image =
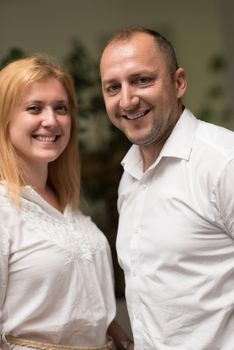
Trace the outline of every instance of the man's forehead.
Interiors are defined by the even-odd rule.
[[[109,72],[124,69],[129,69],[133,68],[137,65],[142,66],[152,66],[154,62],[158,61],[162,59],[162,54],[161,50],[157,50],[152,38],[148,35],[144,33],[140,33],[143,35],[149,37],[150,41],[147,42],[141,38],[138,40],[134,40],[134,38],[127,40],[120,40],[112,42],[107,46],[103,53],[100,64],[101,73],[103,76],[103,73],[109,71]]]

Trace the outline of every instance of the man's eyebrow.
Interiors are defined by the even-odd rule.
[[[110,80],[107,79],[102,81],[102,85],[105,85],[113,83],[117,83],[119,81],[116,79],[108,79]]]

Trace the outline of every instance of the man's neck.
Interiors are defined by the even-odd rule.
[[[143,171],[146,171],[155,161],[158,157],[160,153],[163,146],[163,144],[162,143],[161,148],[159,145],[155,145],[155,147],[152,146],[148,147],[144,146],[145,147],[140,146],[140,150],[142,155],[143,161]]]

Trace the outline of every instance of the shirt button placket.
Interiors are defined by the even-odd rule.
[[[134,333],[139,335],[142,334],[141,309],[141,302],[138,294],[141,287],[141,272],[140,249],[140,241],[143,213],[145,205],[147,185],[144,183],[140,183],[138,189],[138,194],[136,200],[136,207],[134,227],[132,236],[131,253],[132,277],[132,286],[134,290],[133,312],[134,316],[133,323]]]

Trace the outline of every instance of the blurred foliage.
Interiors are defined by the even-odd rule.
[[[213,73],[222,72],[226,71],[227,67],[227,62],[223,55],[217,55],[215,56],[214,57],[213,56],[208,65],[208,70]]]
[[[86,47],[82,43],[77,40],[73,40],[70,50],[64,59],[64,67],[69,71],[73,78],[76,90],[78,94],[79,100],[79,118],[87,117],[90,113],[94,113],[98,111],[104,111],[105,109],[103,101],[101,94],[99,83],[99,78],[98,73],[97,64],[91,57]]]
[[[0,63],[0,69],[1,69],[6,65],[11,62],[18,59],[25,57],[26,55],[23,50],[19,49],[21,48],[14,47],[10,49],[8,53],[6,53],[6,55],[1,58]]]
[[[208,122],[214,123],[228,128],[233,128],[234,125],[233,120],[234,116],[234,112],[228,99],[227,86],[226,75],[228,67],[227,62],[225,58],[222,54],[217,54],[211,58],[207,65],[207,71],[210,78],[209,82],[209,87],[205,90],[204,97],[204,102],[196,114],[202,119]]]
[[[74,83],[76,88],[81,91],[86,88],[91,87],[94,81],[93,76],[94,69],[94,65],[88,52],[86,48],[79,41],[75,40],[72,43],[72,47],[70,52],[67,55],[64,60],[64,64],[66,68],[70,71],[70,73],[73,77]]]

